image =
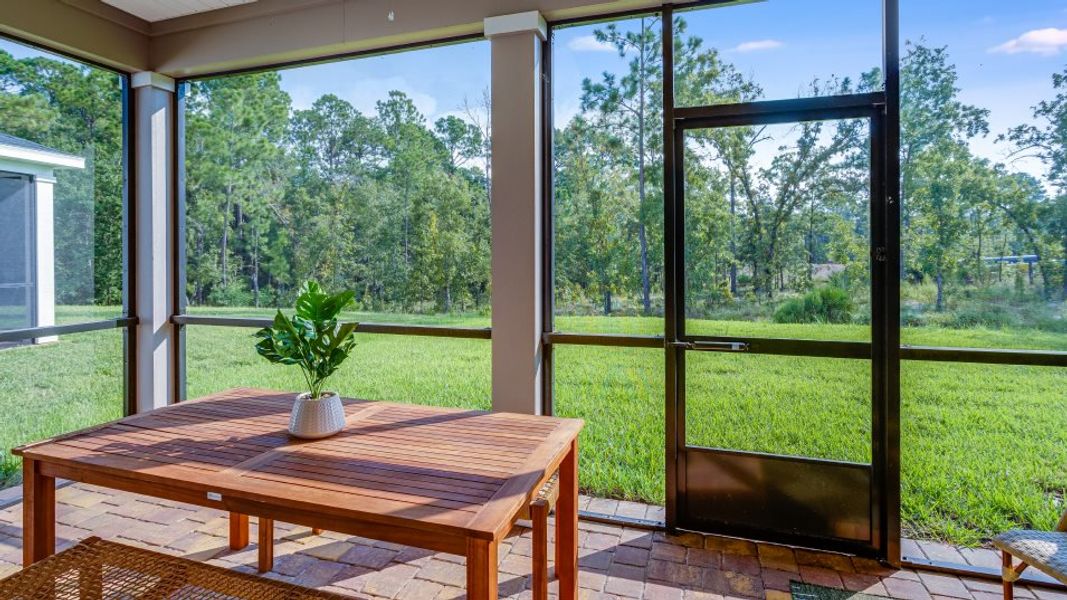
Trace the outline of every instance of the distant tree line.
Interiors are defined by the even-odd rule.
[[[197,304],[271,306],[289,301],[301,282],[312,277],[331,289],[356,289],[358,303],[364,309],[447,312],[475,310],[489,302],[489,188],[484,166],[487,146],[481,128],[453,115],[436,120],[431,129],[408,96],[395,91],[377,105],[376,115],[363,115],[347,101],[331,94],[320,97],[308,109],[293,109],[276,72],[214,79],[193,83],[188,97],[186,158],[188,286],[190,301]]]
[[[276,72],[193,81],[187,96],[186,153],[188,296],[195,305],[268,306],[289,302],[302,281],[313,277],[329,288],[354,288],[361,309],[392,311],[443,312],[484,310],[490,301],[490,165],[487,97],[467,106],[467,118],[448,116],[429,123],[404,93],[393,91],[367,115],[336,95],[326,94],[304,109],[294,107]],[[953,298],[1001,287],[1049,304],[1067,297],[1067,71],[1053,75],[1055,95],[1033,108],[1033,119],[995,138],[1014,157],[1034,157],[1047,168],[1045,181],[973,154],[970,143],[989,134],[988,111],[962,102],[948,49],[908,43],[902,60],[902,277],[908,285],[930,290],[930,311],[947,311]],[[869,285],[870,136],[865,120],[764,127],[748,126],[690,132],[686,141],[686,294],[691,313],[706,317],[742,304],[770,307],[830,285],[862,304]],[[624,29],[609,23],[594,33],[626,60],[624,70],[583,81],[580,112],[554,133],[556,295],[560,310],[592,314],[660,314],[663,290],[662,42],[657,17],[647,17]],[[0,52],[0,130],[90,157],[89,174],[63,173],[62,186],[76,201],[56,225],[60,302],[118,302],[121,297],[121,114],[116,76],[46,58],[17,59]],[[677,20],[675,95],[684,106],[764,99],[761,87]],[[882,76],[877,67],[863,74],[812,81],[806,95],[848,94],[880,89]],[[1038,256],[1027,269],[989,259],[1011,255]]]
[[[865,303],[869,287],[870,137],[867,122],[849,120],[763,127],[737,127],[687,132],[685,162],[686,298],[692,316],[714,316],[741,304],[774,307],[784,298],[831,284]],[[1053,76],[1056,97],[1033,108],[1033,120],[995,139],[1012,157],[1035,156],[1048,168],[1048,186],[1026,174],[977,156],[969,148],[974,139],[989,135],[988,110],[962,103],[948,49],[908,43],[902,62],[902,278],[909,286],[931,286],[930,310],[946,311],[949,291],[964,298],[1004,284],[1041,303],[1067,298],[1067,145],[1067,71]],[[583,82],[582,111],[555,135],[557,288],[561,297],[591,313],[656,313],[656,292],[662,293],[662,253],[661,26],[653,16],[624,31],[610,24],[594,32],[597,41],[611,45],[627,60],[628,69]],[[761,88],[688,31],[680,18],[675,25],[675,97],[681,106],[746,102],[765,98]],[[806,92],[811,96],[868,92],[882,87],[882,73],[876,68],[855,77],[812,81]],[[1025,269],[993,258],[1035,254],[1037,261]],[[830,275],[817,282],[822,267]]]

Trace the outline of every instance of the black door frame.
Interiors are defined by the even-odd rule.
[[[884,236],[885,209],[883,156],[884,93],[840,96],[675,109],[672,123],[674,166],[672,208],[666,229],[675,266],[671,297],[673,322],[667,324],[666,345],[676,367],[673,405],[675,425],[670,443],[675,473],[674,523],[677,527],[840,549],[852,553],[878,556],[882,546],[883,493],[874,465],[885,466],[884,423],[885,389],[877,382],[884,381],[886,363],[873,357],[872,346],[884,346],[884,313],[872,309],[871,343],[793,339],[753,338],[691,335],[686,331],[685,274],[685,137],[687,131],[728,127],[852,119],[868,122],[870,159],[869,204],[872,306],[882,296],[886,278]],[[686,444],[686,353],[697,350],[867,360],[871,366],[871,465],[714,448],[697,447]],[[752,487],[742,493],[737,487],[744,478]]]
[[[1005,351],[968,348],[901,347],[899,329],[899,278],[890,276],[872,300],[872,310],[885,314],[883,325],[871,337],[884,340],[884,344],[829,342],[816,346],[833,356],[850,355],[885,364],[884,372],[872,381],[872,390],[877,388],[885,399],[874,418],[884,424],[874,444],[884,450],[884,459],[872,465],[872,486],[880,509],[875,533],[880,541],[875,556],[894,565],[900,565],[900,412],[899,361],[903,358],[910,360],[1067,366],[1063,353],[1043,351]],[[553,414],[553,354],[556,346],[569,345],[664,350],[665,372],[665,523],[667,529],[678,529],[677,454],[674,442],[678,433],[678,415],[674,399],[678,388],[679,354],[663,335],[613,334],[557,331],[554,323],[553,266],[553,131],[551,114],[552,70],[551,60],[543,61],[543,76],[546,83],[544,141],[545,186],[542,201],[545,210],[543,275],[546,288],[542,298],[543,324],[544,407],[547,414]],[[887,248],[886,273],[900,273],[900,255],[891,249],[900,249],[899,213],[900,173],[898,160],[900,140],[899,0],[881,0],[883,45],[882,62],[884,81],[881,127],[882,157],[872,168],[883,168],[885,208],[885,227],[872,233],[878,246]],[[675,108],[673,91],[673,44],[662,44],[663,63],[663,113],[665,253],[664,259],[665,325],[678,322],[672,295],[678,267],[670,251],[674,219],[673,187],[674,165],[673,145],[675,116],[694,116],[688,108]],[[728,5],[734,0],[695,0],[678,5],[666,5],[551,21],[546,46],[552,48],[553,29],[576,24],[655,13],[661,14],[662,39],[673,39],[673,12],[716,5]],[[792,340],[777,340],[780,344],[751,339],[751,350],[767,353],[775,347],[788,353]],[[820,539],[804,542],[809,547],[832,549],[832,545]],[[749,534],[756,539],[774,537],[761,534]],[[643,522],[636,524],[655,526],[659,523]],[[601,520],[604,515],[587,515]]]
[[[899,164],[895,159],[899,154],[899,0],[883,0],[883,91],[868,94],[697,107],[675,106],[673,44],[663,43],[663,73],[664,202],[666,402],[666,527],[689,528],[849,552],[900,563],[899,417]],[[684,130],[705,127],[777,123],[867,117],[871,125],[871,201],[870,214],[872,342],[868,343],[685,336],[684,278],[683,157]],[[742,343],[750,353],[870,359],[872,376],[872,461],[865,476],[869,487],[869,538],[866,542],[769,529],[765,527],[710,521],[687,512],[687,458],[692,449],[685,447],[685,354],[695,341],[716,344]],[[789,467],[821,469],[822,475],[837,473],[839,482],[859,482],[853,465],[737,452],[720,452],[718,457],[742,469],[746,460],[769,468],[769,473],[782,472],[775,464],[783,459]],[[673,7],[663,7],[662,40],[673,40]]]

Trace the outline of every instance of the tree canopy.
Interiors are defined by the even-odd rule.
[[[354,288],[361,309],[415,312],[487,311],[490,297],[490,175],[488,95],[477,89],[462,111],[430,122],[404,93],[393,90],[366,114],[338,95],[325,94],[299,109],[282,87],[282,72],[211,78],[189,83],[186,120],[187,292],[192,304],[268,307],[291,302],[302,280],[318,280],[331,289]],[[994,143],[1046,165],[1045,181],[974,154],[973,141],[990,135],[989,110],[962,102],[950,48],[908,42],[902,61],[902,248],[905,310],[924,308],[935,321],[973,298],[1009,295],[1047,304],[1067,297],[1067,146],[1067,70],[1051,75],[1056,94],[1033,108],[1033,118],[996,137]],[[767,126],[743,126],[687,132],[685,160],[686,299],[692,316],[717,316],[748,307],[769,318],[783,303],[828,286],[844,292],[858,322],[868,317],[871,129],[864,119]],[[553,141],[555,290],[559,311],[581,314],[660,314],[663,308],[662,43],[658,17],[643,17],[624,25],[598,26],[594,38],[617,53],[624,68],[582,81],[579,113],[556,129]],[[120,79],[104,71],[45,57],[18,59],[0,51],[0,130],[88,157],[90,169],[60,174],[63,210],[57,210],[57,277],[60,302],[119,303],[122,295],[122,124]],[[681,105],[716,104],[766,99],[762,88],[677,20],[675,92]],[[849,77],[813,80],[803,94],[816,97],[880,89],[882,73],[874,69]]]

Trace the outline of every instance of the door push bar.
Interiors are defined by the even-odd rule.
[[[749,345],[747,342],[733,341],[674,341],[668,343],[671,347],[694,351],[727,352],[744,352],[749,350]]]

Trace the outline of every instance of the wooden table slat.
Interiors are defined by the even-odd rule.
[[[353,436],[346,438],[339,438],[329,443],[325,443],[318,445],[325,450],[334,450],[356,454],[363,451],[377,452],[403,458],[408,458],[424,462],[431,462],[450,465],[467,465],[491,470],[495,469],[508,473],[524,463],[523,458],[510,458],[441,448],[410,446],[406,444],[383,442],[359,436]]]
[[[153,454],[143,451],[112,452],[102,451],[91,443],[80,440],[64,440],[60,445],[86,452],[84,456],[127,458],[156,464],[162,466],[170,465],[187,467],[209,472],[220,472],[227,466],[205,460],[184,459],[168,456],[164,454]]]
[[[382,472],[383,474],[400,473],[398,476],[416,479],[423,476],[447,482],[454,482],[458,485],[468,487],[475,487],[479,489],[496,490],[507,478],[503,476],[486,476],[473,473],[468,470],[462,473],[449,472],[445,473],[439,469],[432,467],[409,463],[388,463],[380,461],[371,460],[365,455],[353,455],[342,453],[332,453],[338,456],[347,456],[350,468],[362,471]],[[301,454],[288,453],[278,460],[284,461],[303,461]],[[316,453],[322,453],[318,449]]]
[[[406,435],[401,431],[392,432],[370,431],[357,427],[352,429],[350,436],[338,437],[338,442],[357,436],[363,440],[378,441],[389,443],[401,443],[410,447],[432,447],[436,449],[452,449],[467,452],[489,452],[502,457],[523,459],[537,444],[527,442],[521,443],[508,440],[506,444],[487,442],[477,442],[461,438],[454,435],[417,433]]]
[[[284,471],[267,466],[242,475],[241,478],[252,478],[264,481],[297,485],[333,492],[339,495],[366,498],[374,498],[390,502],[398,502],[413,505],[470,511],[475,511],[483,505],[476,499],[460,500],[408,493],[402,486],[375,486],[368,482],[360,482],[348,480],[333,480],[322,477],[295,476]]]
[[[236,464],[264,452],[262,447],[248,446],[224,440],[211,440],[183,438],[179,436],[161,435],[157,432],[112,430],[89,437],[80,437],[68,439],[61,443],[80,443],[85,447],[92,447],[107,452],[119,452],[127,450],[138,450],[156,453],[164,453],[170,450],[184,451],[185,454],[200,456],[212,456],[223,462]]]
[[[395,491],[414,496],[422,496],[430,498],[450,499],[474,503],[483,502],[491,498],[495,491],[479,490],[470,490],[439,484],[434,484],[406,479],[399,483],[397,477],[384,477],[371,474],[301,465],[280,464],[275,461],[267,464],[262,464],[242,475],[257,475],[265,473],[277,474],[297,478],[305,478],[312,481],[323,481],[341,483],[346,483],[350,486],[361,491],[367,489]]]
[[[371,478],[376,481],[394,482],[399,476],[397,470],[388,470],[379,467],[379,463],[351,460],[324,465],[317,459],[310,459],[289,453],[273,462],[277,466],[286,466],[294,469],[326,474],[336,474],[349,477],[354,474]],[[410,484],[431,489],[462,490],[473,494],[482,493],[490,496],[501,484],[487,484],[450,477],[446,474],[426,473],[414,473],[407,470],[402,477]]]
[[[320,447],[315,450],[320,453],[329,453],[375,459],[389,465],[412,465],[425,468],[436,469],[452,467],[456,462],[425,453],[415,455],[374,446],[360,448],[356,447],[343,447],[339,449]],[[495,465],[483,465],[467,463],[462,470],[453,472],[458,477],[469,474],[477,475],[492,479],[506,479],[514,473],[512,469]]]

